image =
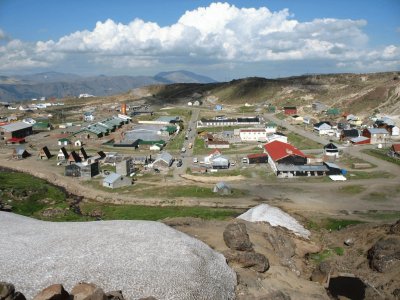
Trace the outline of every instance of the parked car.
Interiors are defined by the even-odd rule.
[[[185,153],[186,152],[186,148],[184,146],[181,150],[182,153]]]
[[[193,163],[198,163],[198,158],[196,157],[193,158]]]
[[[177,167],[181,167],[183,164],[182,160],[179,160],[177,163]]]

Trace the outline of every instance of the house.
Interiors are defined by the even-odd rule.
[[[78,163],[82,162],[82,160],[78,153],[77,153],[74,151],[73,151],[69,154],[68,159],[68,164]]]
[[[265,124],[265,130],[267,134],[276,133],[277,128],[277,124],[271,121],[270,121]]]
[[[117,188],[126,187],[132,185],[132,179],[129,177],[124,176],[116,173],[109,173],[111,174],[104,178],[103,183],[103,187],[111,188],[113,189]]]
[[[90,163],[78,163],[65,166],[64,175],[67,176],[76,177],[87,178],[91,178],[99,174],[100,172],[99,163],[100,162],[97,161]]]
[[[285,106],[287,107],[283,107],[284,113],[286,115],[293,115],[297,114],[297,107],[293,106]]]
[[[313,103],[312,104],[312,110],[316,112],[321,112],[325,110],[326,110],[326,106],[325,104],[318,101]]]
[[[288,143],[288,139],[287,136],[279,132],[276,132],[276,133],[268,135],[267,136],[267,142],[278,141],[285,143]]]
[[[354,138],[357,138],[359,135],[359,131],[356,129],[343,129],[341,132],[340,136],[340,140],[343,141],[349,141]]]
[[[20,138],[24,138],[29,135],[33,134],[33,125],[25,123],[26,122],[14,122],[12,123],[0,126],[0,135],[3,139]]]
[[[207,148],[214,149],[225,149],[230,148],[230,143],[228,141],[218,140],[210,140],[208,141],[207,142]]]
[[[84,112],[83,115],[83,121],[87,122],[91,122],[94,121],[94,116],[92,112]]]
[[[172,166],[174,160],[172,156],[172,155],[165,151],[159,154],[158,154],[155,160],[152,164],[153,168],[164,169],[166,169]]]
[[[214,169],[228,169],[229,167],[229,159],[221,154],[221,152],[217,149],[214,150],[214,151],[204,158],[204,163]]]
[[[135,171],[135,169],[132,158],[128,158],[118,163],[116,163],[116,173],[120,175],[126,176],[129,175]]]
[[[311,124],[312,118],[310,117],[303,117],[303,122],[302,123],[307,125]]]
[[[332,143],[329,143],[323,147],[324,149],[324,155],[331,157],[339,158],[339,150],[337,146]]]
[[[238,117],[237,120],[237,125],[259,125],[260,123],[260,118],[258,117]]]
[[[47,146],[45,146],[39,151],[38,156],[38,158],[43,159],[50,159],[52,156]]]
[[[328,110],[327,108],[326,114],[329,116],[338,116],[340,114],[340,110],[337,108],[329,108]]]
[[[239,135],[242,142],[251,142],[266,141],[267,133],[267,132],[265,129],[261,128],[257,129],[240,129]]]
[[[358,117],[354,115],[351,114],[346,117],[347,122],[351,125],[350,126],[356,127],[357,126],[361,126],[362,124],[362,120]]]
[[[213,189],[213,192],[222,195],[228,195],[232,193],[232,190],[229,185],[228,185],[224,182],[219,182],[217,183],[216,183]]]
[[[14,159],[23,159],[28,157],[32,155],[26,151],[24,147],[19,146],[13,150],[12,157]]]
[[[203,118],[197,121],[197,128],[208,127],[212,127],[231,126],[236,126],[237,124],[237,119],[230,119],[226,118],[222,119],[207,119]]]
[[[350,139],[350,142],[354,145],[370,144],[370,138],[362,136],[358,136],[360,137],[357,137]]]
[[[394,126],[391,127],[391,135],[394,136],[399,136],[400,134],[400,129],[399,127],[394,125]]]
[[[327,175],[342,175],[343,172],[341,168],[337,165],[333,163],[328,162],[324,162],[324,164],[328,169],[326,176]]]
[[[61,146],[68,146],[66,145],[70,144],[70,140],[66,138],[60,138],[62,139],[58,139],[58,145]]]
[[[292,115],[291,118],[291,123],[294,124],[302,124],[304,120],[303,117],[296,114],[294,115]]]
[[[264,145],[264,151],[268,156],[268,162],[274,172],[278,175],[283,172],[290,172],[291,168],[295,173],[298,169],[290,166],[305,165],[307,162],[307,158],[305,154],[295,147],[289,144],[278,141],[274,141]]]
[[[388,153],[388,155],[394,158],[396,158],[400,159],[400,144],[393,144],[390,149]]]
[[[193,106],[199,106],[203,103],[201,101],[197,100],[196,99],[193,103]]]
[[[62,149],[61,147],[57,156],[57,160],[67,160],[69,156],[68,152],[66,151],[65,147],[62,147]]]
[[[162,144],[154,143],[156,144],[152,144],[149,148],[149,150],[154,151],[162,151],[163,147],[164,149],[164,144]]]
[[[251,164],[255,164],[268,163],[268,155],[264,153],[259,153],[255,154],[250,154],[246,156],[246,159],[247,163]]]
[[[52,130],[54,128],[49,122],[45,121],[38,121],[34,124],[33,125],[33,132],[43,132]]]
[[[362,135],[363,136],[369,138],[370,138],[370,143],[372,144],[376,144],[385,143],[388,141],[389,137],[389,133],[386,129],[382,128],[367,128],[363,130]]]
[[[319,135],[327,135],[332,136],[334,135],[334,131],[330,123],[325,121],[321,121],[323,122],[319,122],[315,124],[314,125],[314,131],[318,132]]]
[[[193,104],[190,100],[187,104],[189,106],[193,106]]]

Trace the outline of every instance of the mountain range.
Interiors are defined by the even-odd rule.
[[[97,96],[104,96],[123,93],[135,88],[149,85],[162,84],[185,83],[209,83],[216,82],[214,79],[187,71],[183,70],[178,71],[164,72],[159,73],[154,76],[111,76],[101,75],[89,77],[85,77],[74,74],[55,72],[46,72],[28,75],[0,76],[0,101],[6,101],[11,102],[29,100],[33,98],[50,97],[62,98],[65,97],[75,97],[81,94],[89,94]]]

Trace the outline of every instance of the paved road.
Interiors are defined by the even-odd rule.
[[[190,165],[191,167],[193,156],[193,146],[190,150],[189,145],[191,142],[194,147],[194,143],[196,135],[196,121],[198,120],[199,112],[199,108],[192,108],[192,112],[191,117],[188,123],[184,129],[184,130],[183,134],[187,134],[188,138],[187,140],[184,140],[184,145],[182,146],[186,148],[186,152],[181,154],[183,163],[181,167],[176,167],[176,165],[175,164],[174,175],[174,179],[177,180],[182,180],[181,176],[179,175],[185,174],[186,170]]]

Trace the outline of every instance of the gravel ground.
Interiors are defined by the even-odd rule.
[[[92,282],[107,291],[122,290],[127,299],[136,299],[152,295],[158,299],[233,299],[236,282],[236,275],[227,265],[224,257],[199,240],[192,238],[161,223],[144,221],[109,221],[62,223],[45,222],[9,213],[0,212],[0,281],[6,281],[14,284],[17,290],[23,292],[29,300],[42,289],[54,283],[62,283],[68,291],[78,282]]]

